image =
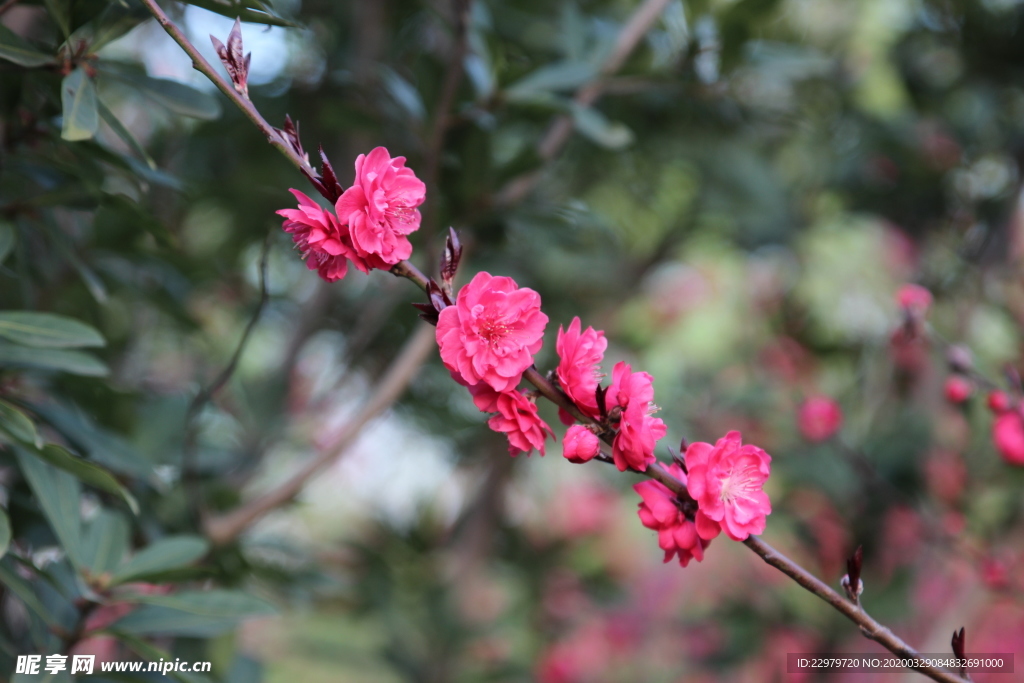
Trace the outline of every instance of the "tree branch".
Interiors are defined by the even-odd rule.
[[[293,499],[312,475],[340,455],[355,438],[362,427],[392,404],[407,385],[435,345],[434,331],[428,326],[423,326],[410,339],[390,368],[365,407],[346,427],[335,443],[309,462],[284,484],[227,515],[208,519],[203,526],[213,543],[226,543],[268,512]],[[863,634],[899,656],[916,657],[918,653],[859,607],[848,601],[800,566],[755,535],[743,542],[767,563],[787,575],[808,591],[821,598],[861,628]],[[306,174],[315,173],[306,161],[295,153],[249,102],[238,94],[209,64],[153,0],[142,0],[161,25],[193,60],[194,67],[208,77],[267,136],[268,140]],[[646,0],[627,23],[601,70],[601,75],[608,75],[619,68],[670,0]],[[523,375],[543,395],[578,418],[591,423],[568,398],[532,366]],[[550,159],[567,140],[572,130],[571,119],[562,117],[553,123],[538,149],[543,159]],[[641,474],[658,481],[680,496],[690,497],[686,487],[656,462]],[[506,202],[514,202],[525,196],[537,181],[539,174],[513,180],[498,197]],[[425,291],[429,280],[411,263],[404,260],[390,270],[395,275],[409,279]],[[942,669],[923,667],[915,669],[941,683],[969,683],[965,679]],[[600,95],[602,86],[599,81],[579,89],[574,99],[577,103],[588,107]],[[605,433],[601,436],[607,443],[612,435]]]
[[[269,512],[293,500],[315,474],[342,455],[355,440],[366,425],[388,409],[402,394],[436,346],[434,330],[428,326],[420,326],[393,361],[360,411],[348,422],[335,440],[306,463],[290,478],[277,487],[255,498],[236,509],[223,515],[205,518],[203,525],[207,537],[216,545],[222,545],[230,542]]]

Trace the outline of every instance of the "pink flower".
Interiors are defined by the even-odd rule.
[[[544,442],[547,436],[554,436],[547,424],[539,417],[535,403],[519,391],[502,392],[496,397],[495,406],[498,413],[487,422],[493,431],[505,433],[509,442],[509,452],[513,457],[521,453],[529,453],[535,448],[543,456],[545,452]]]
[[[442,360],[450,371],[459,373],[469,385],[484,382],[496,391],[505,393],[519,385],[523,372],[533,363],[533,356],[542,346],[543,334],[548,318],[540,309],[540,296],[530,288],[519,288],[511,278],[494,276],[482,271],[459,291],[455,305],[441,310],[436,332]]]
[[[575,317],[566,331],[559,327],[556,348],[560,360],[557,370],[557,376],[563,390],[585,414],[596,418],[599,413],[596,396],[596,390],[602,376],[599,368],[608,344],[603,331],[596,331],[591,326],[581,333],[581,323],[579,318]],[[573,418],[566,413],[559,412],[565,424],[572,424]]]
[[[1006,462],[1015,465],[1024,465],[1024,419],[1017,411],[1009,411],[1001,414],[995,420],[992,433],[994,444]]]
[[[406,236],[420,228],[421,216],[416,207],[423,203],[426,191],[425,184],[417,178],[412,170],[405,167],[405,157],[391,158],[386,148],[378,146],[367,155],[358,155],[355,164],[355,183],[335,202],[338,218],[349,226],[355,251],[375,268],[385,269],[411,256],[412,247]]]
[[[600,451],[600,443],[598,438],[592,431],[581,425],[575,425],[568,428],[563,440],[563,454],[566,459],[577,464],[586,462],[594,458]]]
[[[1000,390],[996,390],[989,393],[987,397],[987,405],[990,411],[996,414],[1004,413],[1011,408],[1011,402],[1009,397],[1006,392]]]
[[[897,302],[900,307],[922,316],[926,313],[932,304],[933,298],[929,290],[919,285],[913,284],[905,284],[898,291],[896,297]]]
[[[634,490],[641,496],[642,501],[639,505],[638,514],[644,526],[658,532],[659,546],[665,553],[664,562],[668,562],[676,555],[684,568],[693,558],[700,562],[703,558],[703,551],[718,532],[717,524],[710,523],[714,533],[707,538],[701,537],[694,522],[688,519],[679,506],[676,495],[668,488],[659,482],[652,480],[648,480],[633,485]],[[666,468],[672,475],[685,485],[687,481],[687,476],[678,464],[673,463]]]
[[[613,443],[613,457],[616,467],[621,471],[631,468],[643,473],[649,464],[655,461],[654,450],[656,441],[666,436],[667,429],[662,419],[650,417],[658,409],[653,403],[653,378],[646,372],[632,373],[630,364],[619,362],[613,368],[612,381],[605,398],[609,414],[615,408],[621,410],[617,433]]]
[[[346,276],[349,259],[363,272],[368,272],[369,267],[357,254],[352,245],[348,227],[340,222],[331,212],[324,209],[302,192],[293,189],[290,190],[299,202],[299,209],[284,209],[276,212],[285,218],[283,229],[291,235],[296,246],[300,251],[310,270],[318,270],[320,277],[329,282],[339,280]]]
[[[831,397],[820,395],[807,398],[800,406],[798,410],[798,427],[801,434],[808,441],[817,443],[827,440],[839,431],[843,422],[843,413],[838,403]]]
[[[972,395],[974,387],[969,379],[961,375],[951,375],[945,380],[944,391],[945,395],[948,401],[955,404],[959,404],[964,402]]]
[[[685,452],[685,460],[689,475],[689,491],[700,506],[696,518],[698,531],[711,530],[704,520],[718,523],[730,539],[744,541],[749,535],[761,533],[765,529],[767,515],[771,513],[770,501],[762,488],[770,473],[771,457],[759,447],[742,444],[741,433],[732,430],[714,445],[699,442],[690,445]]]

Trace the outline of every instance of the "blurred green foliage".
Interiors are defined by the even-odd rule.
[[[784,652],[871,650],[842,618],[725,539],[715,540],[703,565],[661,567],[654,537],[637,523],[630,478],[562,463],[556,443],[545,460],[513,460],[436,358],[425,366],[399,404],[292,506],[277,512],[236,542],[212,548],[200,522],[278,483],[344,423],[416,325],[414,289],[382,272],[321,284],[295,255],[274,214],[304,181],[231,104],[199,76],[136,0],[20,0],[0,5],[0,675],[7,676],[17,655],[99,647],[110,656],[214,661],[212,675],[179,675],[182,681],[560,681],[783,680]],[[934,651],[946,648],[945,634],[966,622],[979,651],[1024,642],[1019,593],[993,579],[993,567],[1021,562],[1024,475],[997,459],[980,399],[958,408],[942,402],[943,346],[935,342],[908,373],[889,342],[901,319],[891,297],[901,282],[918,281],[935,293],[934,334],[972,349],[979,372],[1000,382],[1007,365],[1019,368],[1024,301],[1020,165],[1024,158],[1024,6],[1014,0],[670,0],[616,73],[601,71],[637,3],[623,0],[442,0],[193,2],[164,4],[213,62],[207,32],[224,39],[236,15],[253,56],[251,100],[274,125],[296,119],[308,150],[322,144],[345,183],[355,156],[380,144],[405,157],[430,188],[413,261],[433,271],[445,227],[454,225],[468,247],[461,277],[485,269],[539,290],[552,323],[538,367],[552,367],[554,331],[575,315],[610,334],[606,371],[620,358],[652,373],[670,440],[714,440],[734,427],[774,455],[768,536],[834,585],[852,548],[864,544],[868,608]],[[847,417],[840,439],[816,445],[801,440],[793,415],[802,398],[820,392],[838,398]],[[228,363],[255,314],[260,317],[228,384],[208,403],[189,405]],[[563,148],[548,156],[539,145],[554,120],[565,116],[574,130]],[[533,176],[532,191],[506,202],[510,182]],[[597,83],[603,96],[587,105],[573,95]],[[442,96],[453,67],[458,78],[450,103]],[[269,301],[260,308],[262,270]]]

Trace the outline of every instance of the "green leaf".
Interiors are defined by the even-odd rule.
[[[137,4],[128,5],[124,3],[113,1],[96,17],[74,31],[66,44],[73,45],[86,44],[90,53],[94,53],[107,44],[120,37],[151,16],[144,6]]]
[[[0,582],[8,588],[12,593],[18,597],[25,606],[39,617],[44,622],[50,626],[56,625],[58,621],[46,606],[40,601],[31,584],[17,573],[7,557],[7,561],[0,563]]]
[[[544,66],[531,73],[509,86],[506,90],[506,96],[512,100],[522,97],[529,97],[539,93],[548,93],[576,89],[597,77],[597,71],[591,64],[584,62],[566,61]]]
[[[123,499],[133,513],[138,514],[138,505],[134,498],[127,490],[109,471],[90,461],[75,455],[55,444],[47,444],[41,449],[17,449],[24,450],[73,475],[84,483],[96,488],[116,495]]]
[[[9,518],[5,510],[0,509],[0,559],[6,554],[9,547],[12,535]]]
[[[26,41],[6,27],[0,24],[0,58],[28,68],[55,63],[55,57],[36,50]]]
[[[156,574],[187,565],[201,558],[208,552],[209,546],[206,540],[196,536],[175,536],[161,539],[140,551],[130,560],[113,574],[112,584],[138,580]]]
[[[232,19],[239,18],[244,22],[286,27],[301,27],[298,23],[287,19],[274,12],[269,2],[250,2],[250,3],[226,0],[186,0],[187,4],[199,7]]]
[[[99,127],[99,115],[97,105],[97,98],[95,86],[83,69],[79,66],[62,80],[61,89],[63,120],[61,138],[71,141],[85,140],[93,137]]]
[[[220,618],[241,619],[250,617],[274,615],[278,612],[273,605],[261,599],[239,591],[219,589],[206,591],[184,591],[171,595],[146,594],[130,597],[131,601],[149,605],[164,607],[195,615]]]
[[[83,540],[83,559],[92,574],[99,575],[113,571],[121,563],[127,550],[129,541],[129,526],[127,520],[114,510],[102,509],[98,515],[86,525]]]
[[[62,33],[66,38],[70,35],[71,15],[71,0],[45,0],[45,4],[48,10],[50,15],[58,26]]]
[[[8,344],[0,344],[0,366],[25,367],[46,370],[62,371],[82,376],[99,377],[105,376],[110,372],[105,364],[91,355],[80,351],[61,349],[36,349]]]
[[[147,661],[173,661],[173,657],[165,651],[140,638],[123,631],[115,630],[108,631]],[[171,671],[166,674],[182,683],[196,683],[209,680],[206,676],[184,672],[177,672]]]
[[[53,314],[28,311],[0,311],[0,336],[17,343],[28,346],[50,348],[100,347],[106,345],[102,335],[93,327],[69,317]]]
[[[16,232],[14,228],[11,224],[4,222],[0,222],[0,265],[8,255],[13,249],[16,241]]]
[[[7,402],[0,400],[0,430],[20,441],[39,447],[42,443],[33,421],[21,410]]]
[[[137,91],[178,114],[195,118],[207,120],[219,118],[221,111],[220,102],[213,96],[177,81],[146,76],[111,62],[102,62],[99,66],[101,71],[130,86]]]
[[[14,450],[20,467],[55,535],[63,547],[70,561],[77,567],[84,567],[81,548],[80,503],[81,487],[78,479],[40,459],[33,451],[15,445]]]
[[[103,120],[114,132],[123,141],[142,159],[151,170],[157,170],[156,163],[134,136],[102,101],[98,102],[99,112]]]
[[[235,628],[239,620],[234,618],[212,617],[194,614],[162,606],[144,605],[137,608],[113,625],[117,630],[140,635],[168,635],[190,637],[210,637],[222,634]]]
[[[582,134],[597,144],[610,149],[618,150],[630,145],[634,139],[632,131],[623,124],[609,121],[604,115],[594,108],[574,105],[572,110],[576,129]]]

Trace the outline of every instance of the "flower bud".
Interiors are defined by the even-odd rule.
[[[597,456],[600,451],[600,443],[598,437],[583,425],[574,425],[568,429],[563,440],[563,454],[569,461],[577,464],[586,462]]]

